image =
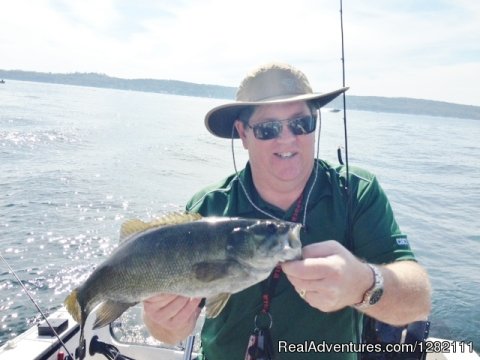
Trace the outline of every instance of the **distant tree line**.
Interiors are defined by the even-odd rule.
[[[0,70],[0,78],[27,81],[52,83],[96,87],[140,91],[192,96],[216,98],[233,98],[235,93],[235,89],[230,87],[211,85],[197,84],[188,82],[173,80],[135,79],[126,79],[111,77],[104,74],[92,73],[70,73],[66,74],[33,72],[28,71],[12,70],[8,71]]]
[[[173,80],[137,79],[126,79],[111,77],[104,74],[92,73],[70,73],[66,74],[54,73],[46,73],[16,70],[0,70],[0,79],[6,79],[74,85],[151,92],[179,95],[225,99],[234,99],[236,88],[216,85],[202,84]],[[368,111],[426,115],[480,120],[480,106],[463,105],[438,101],[409,98],[395,98],[372,96],[358,96],[348,95],[347,100],[348,109]],[[328,105],[339,108],[343,107],[340,97]]]

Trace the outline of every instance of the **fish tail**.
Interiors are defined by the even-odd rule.
[[[78,302],[77,295],[78,291],[79,290],[75,289],[70,293],[72,294],[68,295],[64,302],[64,304],[67,310],[76,322],[81,323],[82,323],[82,313],[80,304]]]

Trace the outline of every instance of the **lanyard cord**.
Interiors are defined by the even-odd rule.
[[[263,302],[262,313],[269,314],[271,299],[275,292],[276,287],[279,281],[282,270],[281,266],[277,265],[268,278],[264,284],[263,288],[262,301]],[[297,222],[302,208],[303,198],[303,192],[297,200],[295,209],[291,219],[292,222]],[[271,320],[271,314],[270,317]]]
[[[270,328],[272,324],[272,318],[269,312],[271,300],[274,294],[282,272],[281,266],[277,265],[270,275],[268,279],[264,281],[262,295],[262,309],[260,313],[269,317],[270,323],[266,328]],[[317,108],[318,127],[319,127],[318,131],[316,151],[316,156],[317,160],[314,165],[314,177],[311,185],[307,193],[304,212],[302,222],[303,227],[306,227],[307,206],[317,181],[319,168],[319,161],[320,137],[322,126],[321,110]],[[241,178],[237,169],[234,147],[235,126],[232,126],[231,143],[231,149],[234,169],[235,171],[236,177],[249,203],[259,212],[275,220],[281,221],[281,219],[265,211],[255,204],[251,198]],[[298,223],[303,204],[303,192],[302,192],[296,202],[296,205],[290,221]],[[260,328],[257,325],[258,314],[254,321],[256,328]]]
[[[250,337],[245,356],[245,360],[267,360],[274,359],[274,347],[270,332],[273,322],[272,316],[269,311],[270,309],[271,299],[274,294],[282,272],[281,266],[277,265],[272,272],[267,280],[263,281],[262,300],[262,310],[255,316],[254,323],[254,329],[253,333]],[[302,208],[303,196],[303,192],[297,200],[295,209],[291,219],[292,222],[297,222]],[[262,324],[258,324],[259,316],[263,319]],[[266,318],[267,323],[264,322]]]

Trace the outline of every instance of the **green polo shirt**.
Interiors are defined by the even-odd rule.
[[[357,332],[355,328],[362,316],[356,316],[353,308],[345,308],[335,312],[325,313],[308,305],[297,293],[286,277],[282,274],[271,303],[271,313],[273,321],[271,332],[277,359],[355,359],[355,355],[344,351],[352,348]],[[374,176],[367,171],[350,167],[350,187],[352,191],[352,210],[354,252],[356,256],[369,262],[379,264],[402,260],[415,260],[405,235],[401,233],[385,194]],[[244,359],[249,337],[254,329],[254,319],[262,307],[262,284],[257,284],[232,296],[218,318],[206,320],[201,334],[203,358],[208,360],[227,359]],[[346,246],[346,201],[343,188],[345,177],[345,167],[334,167],[323,161],[317,159],[318,169],[316,183],[307,206],[306,226],[301,233],[301,240],[303,245],[329,240],[336,240]],[[197,193],[187,205],[187,211],[198,212],[204,216],[233,216],[249,218],[266,218],[266,216],[254,208],[247,199],[236,175],[232,175],[219,183]],[[290,220],[294,211],[295,204],[286,212],[262,200],[254,188],[249,163],[238,175],[253,202],[263,210],[281,219]],[[315,166],[304,192],[304,202],[314,178]],[[298,219],[303,219],[303,211]]]

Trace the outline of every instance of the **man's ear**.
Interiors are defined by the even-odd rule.
[[[239,120],[235,120],[234,125],[239,135],[243,145],[244,149],[248,149],[247,144],[246,146],[246,141],[245,126],[243,122]]]

